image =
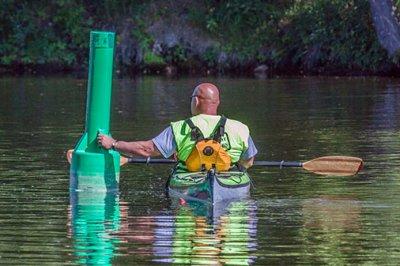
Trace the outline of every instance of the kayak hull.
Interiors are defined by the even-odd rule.
[[[174,172],[170,177],[169,182],[167,187],[169,195],[185,199],[186,200],[195,200],[209,203],[214,205],[218,202],[230,200],[247,198],[250,193],[250,176],[245,172],[235,171],[215,173],[213,170],[206,172],[196,172],[186,173],[188,172],[178,173]]]

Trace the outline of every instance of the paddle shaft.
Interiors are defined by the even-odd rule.
[[[303,163],[302,162],[288,161],[254,161],[254,164],[252,165],[259,166],[276,167],[282,168],[285,167],[302,167],[303,165]]]
[[[137,158],[128,158],[128,163],[146,164],[176,164],[177,162],[176,160],[170,159],[162,159],[152,158],[148,157],[147,159]]]
[[[254,165],[261,166],[278,167],[282,168],[283,167],[302,167],[303,163],[299,162],[281,161],[256,161],[255,160]],[[155,159],[149,158],[145,159],[139,158],[128,158],[128,163],[149,164],[175,164],[178,162],[177,161],[170,159]]]

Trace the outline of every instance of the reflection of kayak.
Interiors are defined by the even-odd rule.
[[[170,199],[171,199],[171,208],[179,210],[183,208],[190,210],[192,216],[197,217],[202,217],[206,219],[207,224],[215,226],[219,223],[221,217],[228,215],[232,209],[232,206],[236,206],[238,205],[243,206],[247,206],[243,210],[249,211],[255,208],[255,202],[249,197],[237,199],[235,198],[215,202],[212,204],[206,201],[202,201],[198,199],[186,199],[182,203],[182,198],[177,195],[172,195]]]
[[[208,172],[174,172],[170,177],[168,184],[168,191],[170,195],[183,198],[186,200],[195,200],[214,204],[221,201],[245,198],[249,196],[250,186],[250,176],[245,172],[237,171],[221,172],[217,173],[213,170],[209,170]]]
[[[163,240],[157,246],[163,247],[154,261],[159,262],[172,262],[176,264],[183,265],[250,265],[255,262],[257,250],[257,207],[255,202],[249,199],[232,200],[217,202],[213,205],[188,200],[187,204],[174,206],[176,215],[172,218],[174,224],[169,227],[171,233],[166,232],[164,227],[161,236],[155,238]],[[211,209],[218,209],[213,218],[208,214],[198,212],[207,206]],[[167,252],[165,251],[166,243],[172,243],[172,248]],[[161,223],[165,226],[165,220]]]

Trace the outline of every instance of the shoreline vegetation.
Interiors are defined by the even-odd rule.
[[[104,30],[117,32],[117,46],[115,58],[115,70],[119,76],[131,76],[140,74],[187,75],[231,75],[267,77],[278,75],[369,75],[400,76],[400,64],[396,34],[400,35],[400,29],[397,11],[400,1],[382,0],[286,0],[270,1],[254,0],[200,1],[188,0],[166,1],[159,0],[143,1],[134,0],[72,1],[10,1],[0,2],[0,75],[73,73],[86,72],[90,30]],[[391,30],[381,21],[391,22]]]

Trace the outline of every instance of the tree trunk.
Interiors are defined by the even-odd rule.
[[[393,8],[394,6],[392,0],[369,0],[371,11],[375,29],[377,33],[379,42],[388,52],[389,56],[393,56],[400,47],[400,26],[398,22],[395,17]]]

